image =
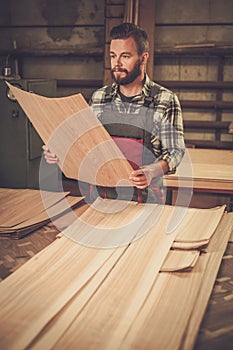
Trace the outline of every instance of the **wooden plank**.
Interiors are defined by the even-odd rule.
[[[133,169],[132,168],[108,133],[92,111],[81,94],[58,98],[49,98],[27,92],[15,87],[7,82],[7,84],[42,139],[52,152],[58,156],[59,160],[58,164],[61,169],[68,178],[78,179],[85,182],[105,186],[131,186],[128,178]]]

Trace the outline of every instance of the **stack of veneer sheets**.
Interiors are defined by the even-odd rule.
[[[228,240],[231,234],[233,219],[231,213],[224,213],[225,207],[218,207],[211,209],[198,209],[135,203],[104,199],[97,199],[77,220],[62,232],[62,236],[30,260],[0,283],[0,316],[1,320],[0,349],[9,349],[105,349],[109,350],[116,349],[192,349]]]
[[[64,193],[48,191],[43,191],[31,189],[22,189],[0,188],[0,205],[1,209],[0,216],[0,238],[8,236],[17,239],[21,238],[42,226],[48,223],[51,219],[55,219],[66,213],[70,209],[77,205],[82,199],[82,197],[69,196],[69,192]]]

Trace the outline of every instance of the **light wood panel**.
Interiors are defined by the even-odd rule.
[[[85,182],[105,186],[131,186],[128,178],[133,169],[123,155],[115,143],[90,108],[81,94],[58,98],[48,98],[25,91],[13,86],[7,82],[7,84],[42,139],[52,152],[58,156],[59,160],[58,164],[64,173],[68,178],[78,179]]]

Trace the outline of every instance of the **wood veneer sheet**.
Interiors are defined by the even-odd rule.
[[[75,220],[76,215],[72,214],[74,208],[82,201],[83,197],[66,196],[61,200],[54,204],[50,209],[49,213],[45,210],[38,214],[34,213],[36,215],[29,219],[24,221],[17,225],[13,226],[9,229],[4,229],[0,230],[0,237],[6,235],[12,238],[17,239],[21,238],[42,226],[46,224],[52,220],[55,225],[59,230],[60,226],[60,220],[62,220],[62,216],[67,215],[65,214],[70,214],[69,217],[66,217],[66,227],[70,221],[70,223]]]
[[[190,208],[185,214],[180,224],[180,228],[179,233],[176,238],[176,242],[197,242],[209,240],[214,232],[227,206],[224,205],[222,206],[209,209],[200,209],[196,210],[195,208]]]
[[[22,223],[27,220],[32,219],[36,215],[42,212],[56,204],[67,196],[69,192],[59,193],[61,192],[56,192],[44,191],[28,189],[1,189],[0,194],[0,204],[1,208],[0,217],[0,230],[8,228],[10,229],[14,226]],[[43,196],[46,197],[46,202],[44,205],[42,198]]]
[[[191,272],[175,273],[160,273],[158,278],[152,289],[148,298],[141,311],[123,342],[118,349],[124,350],[133,348],[142,349],[165,349],[169,350],[182,349],[192,349],[208,300],[210,296],[223,254],[226,248],[232,225],[232,221],[226,214],[220,223],[208,246],[208,252],[202,254]],[[185,340],[183,344],[183,336]]]
[[[194,242],[173,242],[172,248],[173,247],[175,249],[189,250],[196,249],[200,250],[205,249],[209,242],[209,240],[202,240],[204,241]]]
[[[180,271],[190,269],[194,267],[197,261],[200,254],[200,252],[196,250],[189,251],[175,250],[170,250],[160,270],[162,272],[169,272]]]
[[[141,265],[148,259],[149,248],[145,249],[146,257],[144,257],[140,254],[138,258],[131,256],[130,261],[124,260],[129,252],[129,248],[115,268],[104,282],[100,289],[93,293],[93,297],[85,307],[78,295],[62,311],[52,323],[50,323],[41,336],[38,336],[34,349],[42,349],[46,343],[57,349],[61,349],[65,346],[72,347],[80,346],[86,349],[90,348],[103,349],[106,345],[106,349],[114,348],[113,343],[105,345],[113,335],[115,328],[119,327],[118,331],[117,340],[122,339],[123,335],[130,323],[130,319],[137,312],[143,293],[138,292],[138,298],[136,297],[138,288],[134,285],[134,274],[138,271],[139,285],[140,283],[140,275],[143,281],[144,288],[150,290],[149,286],[152,281],[146,285],[148,281],[140,269]],[[140,251],[140,247],[136,244],[140,244],[140,240],[134,242],[135,252]],[[126,325],[120,318],[124,312],[124,306],[126,315]],[[164,211],[165,217],[167,218],[168,211]],[[144,269],[150,271],[145,263]],[[131,300],[130,295],[135,299],[135,303]],[[150,244],[155,250],[156,244]],[[152,280],[156,275],[154,270],[153,278],[151,275]],[[195,255],[199,252],[189,252]],[[136,261],[142,261],[137,265]],[[65,328],[64,325],[65,320],[67,322]],[[98,329],[104,324],[104,328]],[[56,342],[61,335],[60,341]],[[123,275],[128,273],[128,277]],[[119,266],[123,268],[118,270]],[[127,297],[130,299],[126,302]],[[164,222],[164,218],[160,221]],[[154,231],[154,238],[156,236]],[[90,295],[89,292],[86,297]],[[146,239],[147,236],[142,239]],[[125,301],[126,305],[123,305]]]
[[[204,275],[202,279],[202,285],[195,302],[195,306],[192,313],[183,339],[181,348],[184,350],[188,350],[193,348],[198,331],[207,306],[208,301],[210,297],[211,293],[223,255],[226,249],[229,236],[233,233],[233,213],[228,213],[224,215],[224,216],[219,225],[215,234],[211,240],[209,245],[207,255],[208,253],[209,257]]]
[[[128,244],[146,234],[152,226],[157,224],[157,221],[161,220],[160,216],[165,208],[164,206],[150,204],[150,205],[139,204],[135,202],[121,201],[107,199],[97,198],[93,205],[88,208],[81,217],[76,220],[73,224],[63,231],[63,234],[67,237],[81,244],[94,247],[111,248]],[[167,212],[169,212],[169,208],[167,208]]]
[[[63,238],[56,240],[50,249],[46,249],[30,260],[14,273],[0,283],[0,313],[1,321],[0,348],[5,349],[25,349],[28,345],[44,327],[64,306],[75,294],[79,292],[94,275],[115,252],[115,250],[106,249],[106,250],[93,249],[81,246],[63,237]],[[120,257],[116,253],[112,263]],[[123,253],[119,247],[118,253]]]
[[[99,275],[100,281],[95,281],[96,291],[86,303],[85,294],[81,300],[84,304],[80,305],[80,312],[69,328],[56,344],[56,348],[78,346],[85,348],[102,345],[108,348],[116,338],[121,343],[134,322],[148,297],[158,275],[160,269],[176,236],[179,232],[179,226],[172,233],[167,234],[166,227],[173,209],[170,205],[163,208],[155,225],[151,225],[161,206],[151,205],[153,219],[148,226],[147,220],[137,229],[142,230],[145,224],[146,234],[132,243],[128,248],[104,249],[91,248],[78,245],[64,236],[35,256],[0,284],[0,315],[2,323],[1,329],[0,346],[5,349],[22,349],[29,345],[38,335],[61,311],[70,301],[75,299],[91,280],[115,254],[116,249],[121,251],[108,267]],[[99,215],[94,215],[88,218],[87,211],[82,216],[94,226],[99,224],[104,225],[106,208],[110,208],[110,216],[106,218],[106,226],[111,229],[114,224],[120,225],[120,218],[127,223],[138,215],[139,204],[133,204],[127,203],[126,209],[121,207],[126,203],[116,202],[116,209],[106,203],[113,203],[107,200],[97,201],[95,211],[98,207]],[[111,211],[117,209],[115,222]],[[128,209],[127,219],[125,219],[125,213]],[[194,222],[197,228],[200,222]],[[73,313],[70,319],[74,319]]]
[[[131,244],[118,263],[111,272],[89,302],[56,344],[56,349],[72,348],[79,347],[85,349],[111,349],[112,342],[116,337],[119,343],[123,339],[146,299],[169,250],[177,232],[167,235],[165,230],[164,223],[167,219],[167,211],[164,210],[161,214],[160,219],[149,231],[146,235]]]
[[[6,82],[9,87],[35,128],[45,144],[47,144],[50,150],[58,156],[59,160],[58,164],[66,176],[70,178],[78,179],[85,182],[105,186],[131,186],[128,178],[133,169],[101,123],[99,121],[81,94],[57,98],[49,98],[24,91]]]
[[[86,286],[75,295],[65,306],[43,329],[29,346],[30,350],[42,350],[46,347],[48,349],[53,348],[61,336],[70,326],[74,320],[82,311],[85,306],[94,295],[111,270],[109,266],[113,266],[112,259],[115,259],[115,255],[112,256],[104,265],[93,277]],[[197,251],[185,252],[170,250],[168,255],[160,271],[173,271],[187,269],[193,267],[197,261],[199,254]]]

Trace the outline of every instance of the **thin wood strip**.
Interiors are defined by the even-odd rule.
[[[115,320],[115,313],[119,311],[120,304],[125,296],[124,291],[118,301],[116,294],[109,296],[109,290],[113,289],[117,293],[121,283],[117,286],[113,284],[119,276],[122,276],[123,271],[116,273],[119,263],[112,272],[113,273],[110,281],[108,279],[102,286],[102,291],[98,290],[90,302],[72,325],[73,331],[69,329],[65,330],[60,340],[56,345],[56,349],[67,347],[78,346],[84,347],[86,349],[102,345],[100,349],[104,348],[105,340],[113,337],[112,331],[116,328],[113,325],[109,330],[109,322],[114,324]],[[124,262],[125,270],[129,269],[131,278],[129,282],[135,293],[136,288],[131,285],[133,279],[132,274],[133,269]],[[112,348],[115,338],[119,339],[119,334],[113,338],[113,343],[106,345],[106,349]],[[126,291],[128,291],[127,278],[124,278],[124,286]],[[102,329],[98,331],[98,327],[100,324],[104,324],[104,328],[108,328],[105,330]],[[106,312],[106,323],[103,318],[104,309]],[[106,303],[110,304],[110,308],[106,310],[105,307]],[[131,262],[136,262],[138,259],[131,257]],[[74,310],[74,306],[75,304],[70,305],[70,310]],[[138,302],[135,302],[135,305],[131,308],[138,307]],[[126,306],[127,317],[129,317],[129,311]],[[140,270],[138,270],[139,277],[142,275]],[[111,304],[111,300],[115,301],[115,305]],[[99,294],[103,295],[103,299],[99,297]],[[67,309],[66,317],[68,317],[69,313]],[[72,312],[72,320],[74,316],[74,311]],[[116,311],[115,306],[117,303],[118,307]],[[109,320],[109,315],[114,318]],[[123,335],[120,331],[120,339]],[[93,328],[94,334],[90,333]],[[99,339],[94,339],[91,337],[97,337]],[[141,241],[134,242],[134,245]],[[114,271],[118,276],[118,277],[114,275]],[[57,333],[54,328],[53,332]],[[108,336],[108,332],[112,333]],[[101,333],[101,341],[99,335]],[[144,283],[145,285],[145,279],[143,279]],[[105,284],[109,281],[109,284]],[[126,253],[123,258],[124,260]],[[105,287],[103,291],[103,286]],[[118,324],[117,319],[116,322]]]
[[[204,248],[208,245],[209,241],[210,240],[202,240],[204,241],[194,242],[177,242],[173,242],[172,248],[176,249],[189,250],[197,249],[200,250]]]
[[[51,207],[69,194],[69,192],[59,193],[61,192],[56,192],[44,191],[28,189],[2,189],[0,193],[0,203],[1,207],[0,220],[0,228],[11,228],[16,225],[20,224],[25,221],[44,211],[47,208]],[[44,207],[45,205],[42,200],[43,196],[46,197],[46,208]]]
[[[114,258],[114,254],[95,275],[85,287],[75,295],[65,307],[45,326],[43,330],[30,345],[30,349],[37,350],[41,349],[42,350],[46,347],[48,349],[54,346],[62,334],[64,334],[74,320],[80,313],[87,303],[94,295],[107,275],[111,270],[108,266],[114,266],[110,260]],[[200,253],[195,251],[191,252],[185,252],[170,250],[168,255],[160,271],[176,271],[194,267],[195,264]],[[119,249],[115,252],[119,255]]]
[[[121,181],[121,186],[131,186],[128,178],[133,169],[123,155],[117,146],[86,102],[81,94],[77,94],[72,96],[56,98],[49,98],[24,91],[6,82],[9,87],[42,139],[48,146],[52,152],[58,156],[59,160],[58,164],[67,177],[103,186],[116,186]],[[122,182],[121,180],[127,180]]]
[[[17,343],[17,350],[27,345],[56,314],[88,280],[97,270],[110,254],[114,251],[110,249],[98,250],[76,245],[64,253],[65,249],[61,248],[63,255],[58,259],[54,259],[49,250],[50,262],[46,254],[44,261],[42,258],[42,266],[38,269],[38,259],[36,262],[37,269],[33,269],[33,275],[30,270],[25,280],[25,268],[26,263],[22,268],[23,276],[16,270],[16,276],[12,279],[10,278],[3,281],[1,293],[1,319],[4,325],[3,334],[0,344],[4,347],[10,345],[12,349]],[[63,236],[56,245],[60,246],[62,241],[68,241]],[[38,299],[39,295],[43,300],[43,307]],[[15,314],[13,320],[10,316],[12,311]],[[50,268],[46,267],[46,262],[50,264]],[[172,240],[172,236],[169,235],[167,239]],[[21,319],[25,319],[23,323],[19,323]],[[71,284],[67,282],[68,275]],[[18,308],[21,304],[24,309]],[[22,290],[20,294],[15,291]],[[62,293],[59,287],[62,285]],[[8,291],[4,294],[4,289]],[[26,297],[30,294],[30,299]],[[36,265],[32,264],[31,268]],[[63,289],[66,285],[66,290]]]
[[[1,297],[0,301],[1,309],[2,332],[0,340],[0,345],[2,348],[23,349],[32,341],[43,328],[61,309],[88,281],[105,262],[113,254],[114,250],[99,250],[80,246],[76,244],[69,248],[66,254],[63,253],[60,259],[54,264],[52,258],[49,263],[51,267],[46,269],[43,264],[43,275],[39,270],[39,276],[33,271],[34,277],[30,275],[26,280],[26,284],[23,284],[19,278],[20,273],[17,274],[17,279],[13,277],[13,289],[12,286],[12,280],[6,279],[0,285]],[[57,240],[59,242],[69,241],[66,238]]]
[[[57,203],[56,203],[51,207],[50,208],[50,212],[48,213],[53,213],[53,215],[49,216],[47,211],[44,208],[44,211],[38,213],[37,215],[36,211],[34,216],[16,225],[12,226],[8,229],[0,228],[0,235],[3,233],[8,232],[8,233],[22,230],[31,227],[40,223],[41,222],[46,222],[56,216],[61,215],[66,209],[71,208],[81,201],[84,197],[79,197],[67,196],[69,197],[64,198]],[[62,202],[66,201],[66,203]]]
[[[78,291],[74,297],[70,299],[70,300],[60,311],[43,329],[32,342],[28,347],[32,350],[41,350],[53,348],[56,343],[64,332],[68,329],[73,321],[91,299],[101,285],[121,256],[124,252],[127,247],[117,248],[113,254],[96,273],[85,286],[85,287]]]
[[[161,219],[145,236],[131,244],[126,252],[99,289],[81,313],[67,330],[56,344],[56,349],[73,348],[79,344],[80,348],[90,349],[91,348],[111,349],[109,343],[110,339],[114,340],[117,336],[118,341],[123,339],[145,300],[173,241],[176,233],[175,232],[169,235],[165,233],[164,223],[167,219],[167,214],[164,210],[161,215]]]
[[[233,229],[229,239],[229,242],[233,243]]]
[[[85,306],[89,300],[93,297],[100,285],[106,277],[110,270],[111,269],[107,267],[112,265],[111,260],[114,256],[114,254],[96,274],[85,287],[76,295],[70,301],[49,324],[45,326],[43,330],[30,345],[30,349],[37,350],[41,349],[42,350],[46,347],[48,349],[52,348],[56,343],[62,334],[64,334],[69,327],[73,321],[79,314]],[[196,257],[200,254],[197,252],[185,252],[169,251],[169,258],[166,259],[161,269],[164,271],[168,269],[181,269],[191,267],[195,264]],[[179,259],[177,259],[177,252],[179,255]],[[115,252],[119,252],[118,250]]]
[[[211,209],[200,209],[197,211],[193,208],[189,208],[190,210],[186,212],[181,224],[179,233],[176,238],[176,242],[197,242],[202,241],[209,240],[214,232],[224,212],[226,207],[225,206],[218,207]],[[192,228],[196,226],[196,220],[198,220],[198,225],[197,230],[193,232]],[[186,232],[189,231],[189,234]]]
[[[31,342],[43,328],[80,289],[96,272],[99,267],[104,266],[100,262],[104,263],[103,254],[97,254],[98,250],[76,245],[72,248],[71,241],[63,237],[42,254],[30,264],[24,265],[0,285],[1,311],[0,315],[5,329],[4,333],[3,344],[14,341],[17,345]],[[119,311],[119,316],[127,311],[127,317],[120,318],[118,325],[115,329],[123,336],[125,331],[130,325],[145,300],[160,267],[166,256],[178,229],[171,234],[166,234],[166,224],[172,212],[172,207],[164,207],[158,221],[146,235],[132,244],[104,282],[91,301],[94,310],[96,306],[95,299],[100,294],[104,312],[100,316],[108,317],[108,311],[105,307],[106,298],[111,302],[119,296],[119,310],[115,310],[115,303],[112,315]],[[42,293],[45,301],[42,310],[38,298],[38,293]],[[126,288],[126,295],[114,295],[115,290],[120,292],[122,288]],[[92,223],[99,222],[98,214],[88,220]],[[66,290],[59,291],[59,282],[66,286]],[[14,321],[9,315],[9,309],[14,313]],[[135,280],[130,280],[131,272],[134,272]],[[129,306],[129,295],[130,291],[133,299]],[[152,205],[155,214],[159,206]],[[86,264],[90,267],[90,271],[84,271]],[[100,310],[96,310],[93,316],[95,318]],[[17,309],[24,303],[24,310]],[[111,249],[99,251],[109,253]],[[21,319],[25,320],[24,324],[20,324]],[[11,332],[11,339],[9,339],[9,328]],[[67,283],[68,275],[71,282]],[[26,298],[30,293],[31,299]],[[18,294],[18,290],[22,290],[22,293]],[[105,205],[108,201],[102,201]],[[120,215],[117,219],[120,223]],[[109,220],[106,224],[109,228]],[[79,270],[81,277],[77,275]],[[77,283],[78,277],[81,282]],[[21,328],[26,326],[26,330]],[[130,320],[128,324],[128,315]],[[89,309],[90,302],[87,306]]]
[[[185,270],[190,269],[194,267],[197,261],[200,254],[200,252],[198,251],[188,251],[174,250],[170,250],[160,270],[162,272],[171,272]]]
[[[64,229],[63,234],[73,240],[82,244],[104,248],[114,247],[126,244],[134,240],[139,238],[149,230],[151,226],[155,224],[164,208],[163,206],[155,205],[149,205],[139,204],[135,202],[108,200],[98,198],[95,202],[93,206],[89,207],[80,218],[65,230]],[[172,210],[167,208],[167,211]]]
[[[47,212],[43,212],[24,222],[18,225],[14,226],[10,229],[0,229],[0,237],[10,237],[14,239],[19,239],[24,237],[35,230],[47,224],[51,219],[58,229],[63,229],[64,225],[61,225],[61,221],[65,220],[65,216],[70,215],[66,219],[66,228],[67,224],[72,222],[75,220],[76,216],[73,211],[73,209],[82,199],[82,197],[73,197],[67,196],[68,203],[68,207],[64,206],[61,201],[55,204],[55,208],[49,212],[49,216]],[[69,211],[72,211],[71,215]]]
[[[195,302],[195,306],[191,315],[185,334],[182,344],[181,348],[184,350],[188,350],[193,348],[198,331],[207,306],[216,277],[220,266],[221,260],[227,246],[229,239],[233,231],[233,213],[225,214],[218,227],[217,232],[212,238],[208,247],[208,254],[211,256],[208,260],[206,270],[204,275],[202,279],[202,285]]]
[[[152,349],[156,348],[160,349],[192,349],[193,343],[195,338],[209,298],[228,240],[232,225],[232,218],[225,214],[210,242],[208,248],[208,252],[201,255],[197,263],[191,273],[187,272],[179,273],[161,273],[153,288],[149,297],[134,324],[120,348],[124,350],[129,348],[146,349],[144,348]],[[191,319],[186,337],[186,344],[181,346],[182,339],[185,333],[190,317]]]

